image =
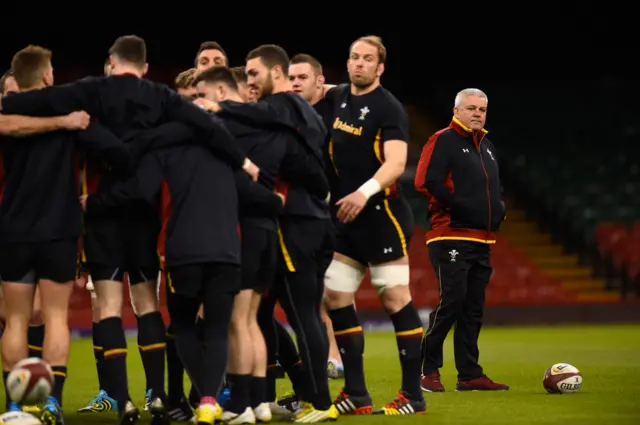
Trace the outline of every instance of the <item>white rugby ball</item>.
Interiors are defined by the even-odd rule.
[[[543,380],[543,385],[547,392],[557,394],[575,393],[579,391],[582,385],[583,379],[579,370],[575,367],[567,363],[558,363],[550,367],[545,373]]]
[[[54,382],[53,372],[50,366],[44,360],[37,358],[28,358],[19,362],[13,367],[8,376],[6,382],[7,391],[12,401],[22,404],[31,405],[43,402],[51,393]]]
[[[0,425],[42,425],[42,422],[36,417],[28,413],[22,412],[6,412],[0,416]]]

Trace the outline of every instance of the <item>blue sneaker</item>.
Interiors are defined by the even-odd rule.
[[[53,397],[48,397],[42,408],[40,419],[44,425],[64,425],[62,411],[57,400]]]
[[[224,407],[225,403],[229,400],[230,396],[230,389],[228,388],[224,388],[217,400],[221,407]]]
[[[22,410],[19,404],[15,402],[11,402],[9,405],[8,412],[22,412]]]
[[[144,411],[149,411],[150,406],[152,399],[152,389],[148,389],[145,395]]]
[[[117,401],[109,396],[104,390],[100,390],[97,396],[96,396],[84,407],[78,410],[78,413],[94,412],[95,413],[101,412],[118,411],[118,405]]]

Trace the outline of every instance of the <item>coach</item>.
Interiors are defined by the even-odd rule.
[[[429,216],[431,225],[426,237],[430,257],[439,285],[440,299],[436,310],[430,314],[429,323],[422,345],[422,390],[429,392],[441,392],[446,390],[440,381],[439,369],[443,366],[443,344],[450,329],[455,323],[454,350],[458,378],[457,391],[486,390],[507,390],[509,386],[494,382],[485,375],[479,363],[478,339],[482,323],[486,288],[492,273],[490,261],[490,246],[496,242],[496,233],[505,216],[505,207],[499,173],[499,169],[494,147],[487,138],[485,128],[488,100],[485,93],[477,89],[464,89],[456,95],[453,110],[454,116],[450,125],[434,134],[423,148],[415,179],[415,188],[426,195],[429,201]]]

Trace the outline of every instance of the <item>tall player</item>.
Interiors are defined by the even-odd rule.
[[[363,362],[364,334],[352,302],[368,267],[373,286],[377,289],[380,299],[394,326],[402,371],[402,385],[397,398],[375,413],[388,415],[409,414],[427,411],[420,387],[420,346],[423,329],[421,321],[412,301],[409,284],[408,244],[413,232],[413,215],[407,202],[396,190],[396,180],[404,173],[407,155],[408,117],[400,102],[379,83],[384,70],[387,53],[380,37],[366,35],[351,44],[347,66],[351,83],[332,88],[325,98],[334,108],[329,152],[338,180],[338,191],[331,194],[336,206],[338,222],[336,252],[325,276],[325,298],[344,365],[345,375],[345,387],[334,403],[341,413],[366,413],[372,411],[372,400],[365,383]]]

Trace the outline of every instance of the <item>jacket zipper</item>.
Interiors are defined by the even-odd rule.
[[[492,214],[491,205],[490,193],[489,178],[484,162],[482,155],[481,147],[482,139],[478,143],[478,150],[480,157],[481,164],[485,175],[486,183],[486,191],[488,207],[487,236],[487,240],[491,229],[491,218]]]

